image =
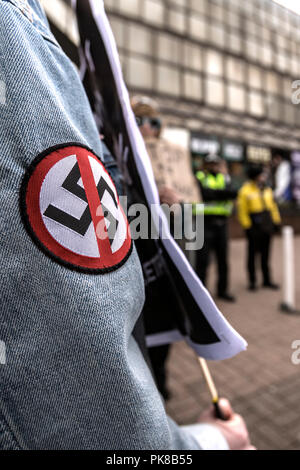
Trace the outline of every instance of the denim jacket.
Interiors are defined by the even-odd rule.
[[[199,449],[198,442],[168,418],[148,367],[132,334],[144,302],[144,285],[140,264],[134,247],[117,267],[102,273],[82,272],[56,261],[55,257],[48,256],[31,237],[22,217],[20,202],[22,184],[26,183],[28,201],[29,186],[33,176],[25,178],[37,156],[42,155],[38,162],[40,169],[46,160],[47,149],[62,146],[71,142],[92,149],[95,155],[103,155],[101,143],[86,96],[75,68],[63,52],[49,29],[46,18],[37,0],[0,0],[0,81],[2,93],[0,103],[0,338],[6,349],[6,363],[0,365],[0,449]],[[30,191],[37,191],[35,180]]]

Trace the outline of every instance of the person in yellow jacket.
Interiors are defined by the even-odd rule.
[[[263,167],[256,165],[252,165],[248,170],[248,176],[249,180],[243,185],[238,194],[238,217],[241,224],[246,233],[248,241],[248,264],[249,290],[255,291],[257,287],[255,264],[257,253],[261,258],[261,265],[263,277],[263,285],[265,288],[278,289],[278,285],[272,282],[270,275],[269,261],[271,241],[273,233],[280,228],[281,220],[279,210],[274,198],[272,189],[266,185],[267,175]]]

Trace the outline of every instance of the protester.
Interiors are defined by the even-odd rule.
[[[141,133],[143,137],[152,162],[161,204],[166,204],[170,207],[177,204],[180,211],[181,198],[177,191],[172,187],[165,184],[164,172],[162,171],[172,149],[170,144],[161,139],[162,122],[159,116],[158,105],[155,101],[145,96],[134,96],[131,101],[133,111],[135,115]],[[158,388],[163,397],[166,399],[170,398],[170,393],[167,386],[166,362],[168,358],[171,346],[168,344],[165,345],[149,348],[149,356]],[[150,316],[145,313],[145,317],[146,333],[150,331],[148,327],[151,322],[151,330],[155,326],[159,332],[163,324],[165,324],[166,318],[170,313],[164,310],[163,311],[150,312]]]
[[[248,242],[248,266],[249,290],[254,291],[257,289],[257,282],[255,265],[256,255],[259,254],[261,258],[261,265],[263,277],[263,286],[275,290],[280,287],[272,281],[270,271],[269,263],[271,242],[274,231],[279,230],[281,220],[278,208],[274,198],[272,189],[266,185],[268,175],[263,166],[257,165],[249,166],[248,173],[248,180],[239,191],[238,200],[238,217],[242,226],[245,231]]]
[[[162,138],[162,128],[163,124],[159,114],[159,106],[154,100],[145,96],[134,96],[131,101],[133,111],[136,117],[137,123],[146,145],[152,164],[156,182],[159,192],[160,200],[161,204],[166,204],[171,207],[172,205],[187,202],[184,192],[184,188],[174,188],[174,182],[170,184],[170,174],[175,173],[179,169],[172,165],[172,161],[176,155],[178,147]],[[200,198],[199,192],[195,196]]]
[[[203,283],[206,284],[207,278],[207,271],[210,264],[212,251],[216,254],[218,270],[218,275],[217,294],[220,299],[231,302],[235,302],[235,298],[228,292],[228,274],[229,270],[228,265],[228,220],[232,213],[233,205],[232,201],[236,198],[237,192],[229,187],[227,181],[228,176],[220,171],[224,166],[220,157],[215,154],[208,154],[204,160],[204,167],[203,171],[198,171],[196,175],[201,187],[202,196],[204,201],[204,245],[202,249],[197,251],[196,271]]]
[[[97,156],[105,154],[93,116],[76,70],[60,48],[49,29],[45,16],[37,0],[0,0],[0,70],[7,89],[7,102],[1,106],[0,148],[1,162],[0,170],[1,272],[0,284],[1,300],[1,339],[7,343],[8,363],[0,368],[0,449],[109,449],[113,450],[158,449],[202,449],[204,440],[208,448],[229,447],[233,449],[251,448],[244,421],[233,413],[228,415],[229,421],[221,423],[210,415],[201,420],[213,425],[203,438],[198,440],[190,432],[179,428],[166,414],[148,367],[133,334],[133,330],[142,308],[144,299],[144,283],[139,261],[128,231],[123,231],[122,246],[116,258],[108,246],[115,241],[111,232],[98,242],[95,234],[103,217],[96,201],[106,192],[106,204],[113,207],[123,229],[127,222],[119,206],[114,185]]]
[[[274,197],[278,203],[284,203],[288,202],[292,200],[292,172],[291,165],[288,158],[286,154],[279,150],[277,150],[273,153],[272,160],[272,164],[274,171]]]

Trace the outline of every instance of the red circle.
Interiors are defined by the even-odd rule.
[[[88,257],[74,252],[58,243],[53,237],[47,229],[43,220],[40,208],[40,194],[43,183],[48,173],[55,164],[67,157],[74,155],[90,167],[88,156],[94,158],[97,162],[107,174],[112,185],[115,188],[113,181],[100,160],[94,153],[85,147],[77,144],[68,145],[55,147],[50,149],[37,157],[30,168],[29,173],[26,178],[26,182],[24,194],[25,210],[26,208],[27,227],[31,230],[35,240],[48,254],[69,267],[81,269],[85,271],[102,271],[116,269],[126,260],[130,253],[132,245],[130,233],[129,225],[118,198],[117,202],[126,223],[126,234],[123,245],[114,253],[111,252],[105,256],[100,255],[99,258]],[[104,242],[97,239],[99,246]]]

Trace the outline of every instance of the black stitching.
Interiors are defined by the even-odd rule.
[[[100,162],[104,165],[101,159],[91,148],[83,144],[75,142],[71,142],[69,143],[59,144],[49,148],[38,155],[32,162],[26,171],[22,181],[20,189],[19,206],[21,218],[27,232],[39,250],[40,250],[49,258],[59,264],[71,270],[87,274],[93,274],[93,275],[110,273],[118,269],[126,263],[132,253],[133,247],[133,243],[132,238],[128,252],[121,262],[113,266],[105,268],[99,268],[95,269],[91,268],[85,268],[68,262],[60,258],[54,254],[47,248],[44,246],[35,233],[30,223],[27,212],[26,201],[26,191],[31,176],[38,164],[49,154],[61,149],[71,146],[75,146],[83,148],[87,150],[97,157]]]

